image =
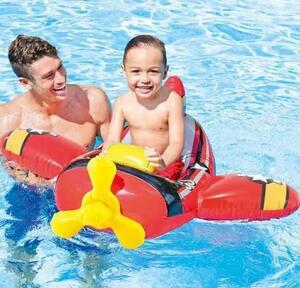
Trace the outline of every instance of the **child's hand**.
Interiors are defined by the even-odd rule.
[[[145,147],[145,155],[147,156],[148,160],[154,167],[158,168],[162,168],[166,167],[166,166],[163,159],[160,154],[155,148]]]

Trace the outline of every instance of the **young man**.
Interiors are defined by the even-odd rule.
[[[96,136],[98,135],[105,139],[107,135],[111,116],[111,108],[107,97],[103,90],[99,88],[90,86],[83,86],[72,84],[67,84],[67,74],[62,62],[57,53],[56,48],[46,41],[38,37],[30,36],[20,35],[10,44],[8,56],[10,63],[22,86],[26,88],[26,92],[15,98],[10,102],[0,105],[0,137],[6,132],[16,128],[28,128],[39,129],[55,133],[61,135],[74,141],[83,146],[88,150],[92,147]]]
[[[88,150],[93,144],[96,135],[106,138],[111,114],[109,102],[106,95],[102,89],[90,86],[82,86],[71,84],[67,84],[67,74],[62,62],[57,53],[56,48],[44,40],[38,37],[20,35],[10,44],[8,57],[13,70],[18,77],[21,85],[25,87],[27,91],[6,104],[0,105],[0,137],[7,131],[17,128],[31,128],[44,130],[62,135],[78,143],[83,146]]]

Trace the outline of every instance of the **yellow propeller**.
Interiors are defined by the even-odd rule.
[[[51,221],[51,228],[56,235],[65,238],[69,238],[74,236],[85,226],[89,226],[98,229],[104,229],[111,228],[120,242],[122,246],[128,249],[133,249],[141,246],[144,242],[145,236],[145,232],[141,224],[129,218],[122,215],[120,211],[120,204],[116,196],[111,191],[111,185],[116,173],[116,167],[112,160],[108,159],[104,156],[97,156],[89,161],[87,168],[92,184],[92,190],[85,195],[80,208],[76,210],[65,211],[61,211],[55,214]]]

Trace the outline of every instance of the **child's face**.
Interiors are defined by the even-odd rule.
[[[141,47],[135,47],[130,49],[127,53],[125,61],[123,68],[126,79],[127,79],[129,88],[140,98],[151,98],[156,96],[158,92],[162,85],[162,80],[166,78],[167,70],[163,62],[163,57],[162,53],[158,48],[150,46],[143,46]]]

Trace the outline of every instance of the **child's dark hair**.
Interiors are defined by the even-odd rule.
[[[158,48],[161,52],[163,56],[163,62],[164,66],[167,66],[167,61],[165,45],[161,40],[151,35],[138,35],[130,40],[126,46],[124,52],[123,59],[123,63],[125,66],[126,57],[128,52],[131,48],[145,46],[150,46]]]
[[[34,62],[40,59],[45,56],[53,57],[57,58],[58,56],[57,49],[46,41],[39,37],[22,35],[18,35],[15,40],[13,40],[9,47],[8,57],[12,68],[15,73],[18,77],[23,77],[32,80],[34,80],[29,70],[29,66]]]

